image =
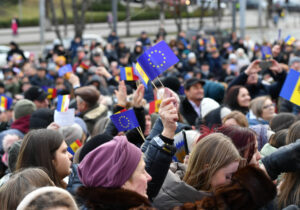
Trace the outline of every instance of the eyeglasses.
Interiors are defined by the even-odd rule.
[[[263,106],[263,109],[267,109],[271,107],[274,107],[276,105],[272,103],[272,104],[267,105]]]

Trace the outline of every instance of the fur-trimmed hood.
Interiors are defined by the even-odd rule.
[[[151,204],[147,198],[133,191],[123,189],[119,188],[114,189],[98,187],[94,188],[82,186],[77,191],[77,195],[81,197],[84,201],[84,203],[88,209],[99,210],[125,210],[136,207],[146,207],[146,209],[151,209]]]

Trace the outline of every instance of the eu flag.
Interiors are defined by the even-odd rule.
[[[150,48],[137,59],[137,61],[140,66],[147,75],[151,81],[152,80],[153,80],[163,72],[169,68],[171,66],[177,63],[179,60],[173,52],[165,41],[160,41],[159,43]]]
[[[119,132],[129,130],[135,128],[139,126],[139,124],[137,120],[133,109],[122,112],[118,114],[115,114],[110,116],[111,120],[114,124],[118,130]]]
[[[68,64],[63,66],[58,70],[58,74],[60,78],[61,77],[65,75],[66,73],[71,72],[72,72],[72,65],[70,64]]]
[[[263,46],[261,47],[262,59],[271,59],[272,55],[272,52],[270,47],[268,46]]]

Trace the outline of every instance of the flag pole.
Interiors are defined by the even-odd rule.
[[[158,91],[158,89],[152,80],[151,82],[157,91]]]
[[[140,126],[136,127],[137,129],[137,130],[145,142],[145,138],[142,131]]]
[[[160,83],[163,88],[164,86],[160,79],[159,78],[158,76],[157,78]]]

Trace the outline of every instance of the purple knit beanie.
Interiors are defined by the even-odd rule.
[[[80,179],[84,186],[89,187],[95,187],[118,188],[122,186],[131,176],[134,172],[137,167],[140,160],[141,160],[142,154],[141,150],[133,144],[129,142],[125,136],[116,136],[110,141],[98,147],[89,153],[81,162],[78,167],[78,174]]]

